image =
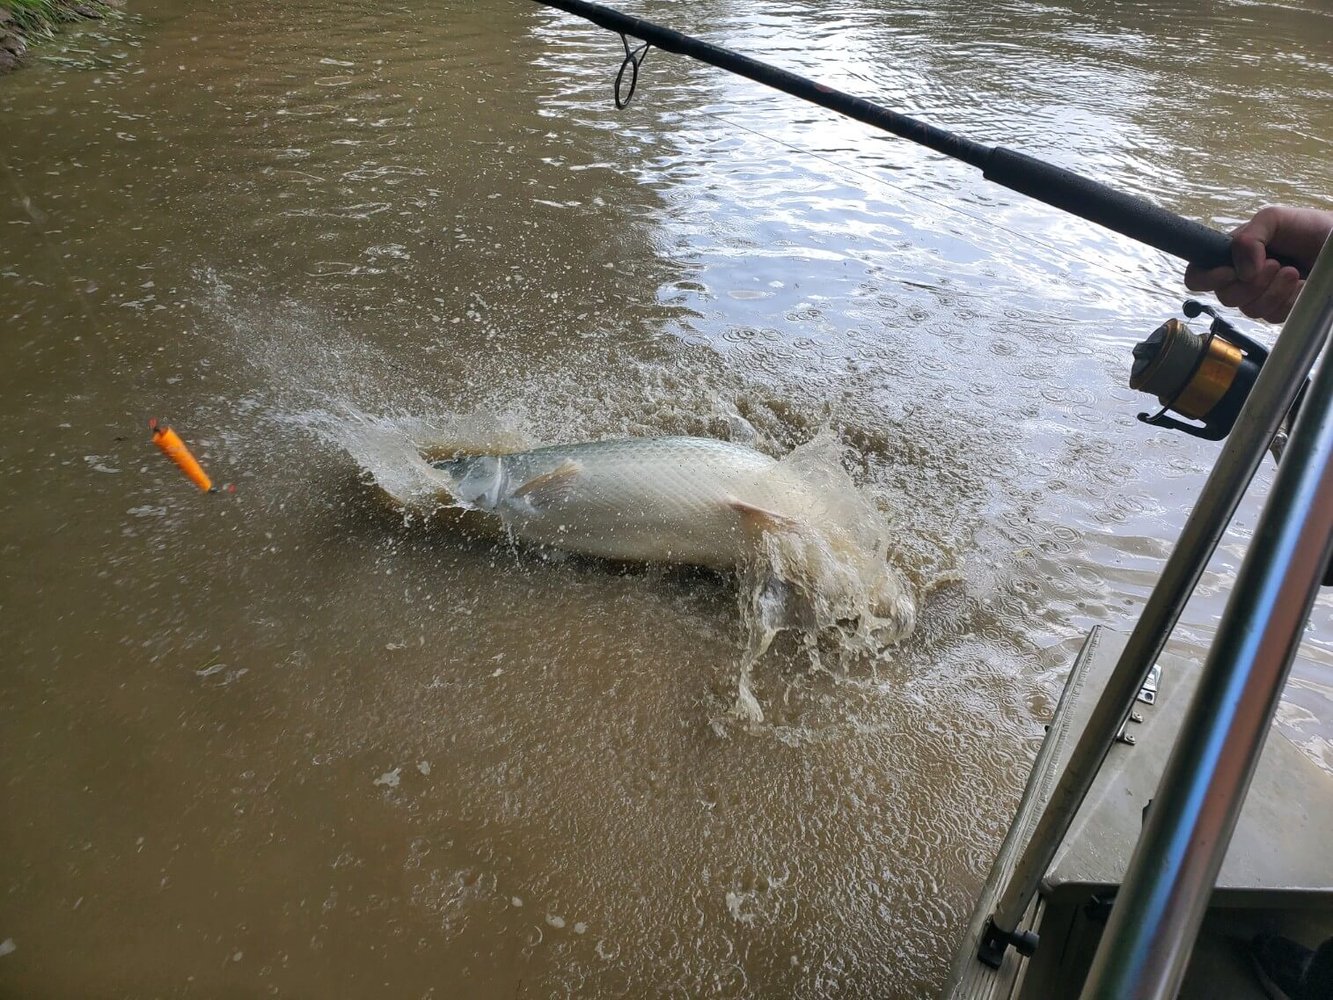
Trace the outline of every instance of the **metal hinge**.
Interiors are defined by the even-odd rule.
[[[1137,700],[1150,705],[1155,704],[1158,694],[1161,672],[1160,664],[1154,664],[1149,673],[1137,696]]]
[[[1137,695],[1135,700],[1151,706],[1156,703],[1159,687],[1161,669],[1159,664],[1154,664]],[[1139,724],[1143,722],[1143,716],[1136,712],[1131,711],[1126,723],[1116,735],[1116,742],[1131,746],[1135,745],[1136,741],[1135,737],[1128,732],[1130,723]]]

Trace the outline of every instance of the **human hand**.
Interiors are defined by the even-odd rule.
[[[1279,323],[1285,319],[1303,283],[1298,268],[1280,265],[1269,253],[1280,254],[1299,263],[1307,272],[1333,229],[1333,212],[1314,209],[1271,206],[1261,209],[1251,220],[1231,233],[1232,265],[1206,269],[1191,264],[1185,271],[1185,287],[1195,292],[1212,291],[1223,305],[1238,308],[1247,316]]]

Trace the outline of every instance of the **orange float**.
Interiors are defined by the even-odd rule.
[[[153,435],[153,441],[181,470],[195,485],[205,492],[213,492],[214,488],[211,480],[178,435],[169,427],[160,425],[155,417],[148,422]]]

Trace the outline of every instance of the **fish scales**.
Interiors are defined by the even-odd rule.
[[[673,437],[581,443],[502,455],[467,456],[434,464],[450,478],[451,493],[458,502],[498,516],[519,538],[604,558],[674,562],[733,569],[743,557],[756,510],[778,513],[804,492],[770,457],[747,448],[712,439]]]

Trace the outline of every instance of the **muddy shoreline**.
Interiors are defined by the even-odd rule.
[[[92,19],[100,19],[123,6],[123,0],[54,0],[36,5],[18,3],[11,0],[0,0],[0,75],[24,66],[30,47],[66,23]]]

